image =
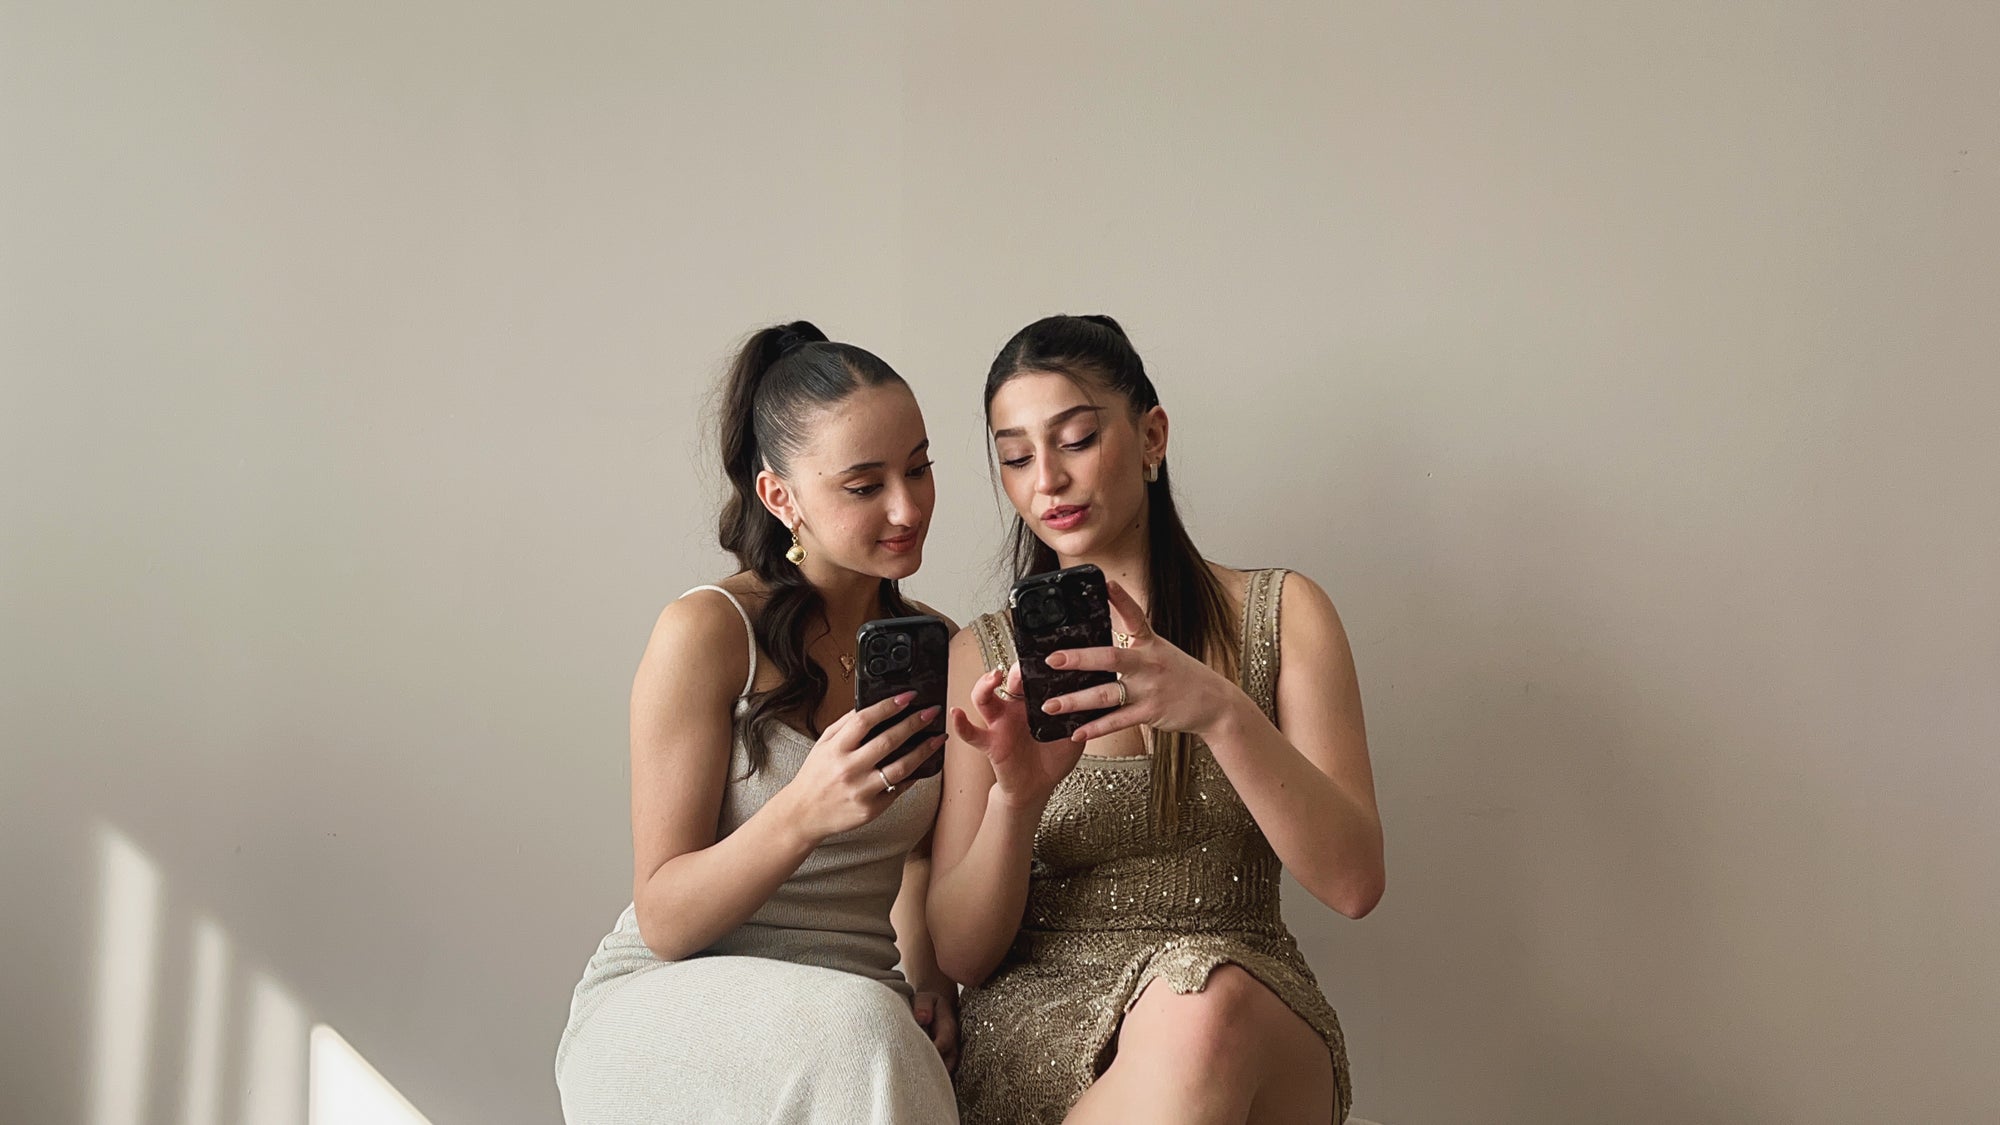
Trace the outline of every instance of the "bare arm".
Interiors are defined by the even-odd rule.
[[[826,729],[795,778],[736,830],[717,840],[717,828],[729,764],[734,701],[749,667],[741,623],[733,608],[718,596],[677,601],[662,612],[635,678],[632,702],[632,761],[635,911],[643,941],[662,960],[682,959],[706,948],[751,917],[825,837],[874,819],[896,798],[875,779],[875,763],[929,720],[929,715],[913,716],[863,745],[860,738],[872,725],[909,703],[906,694],[844,716]],[[882,768],[891,782],[900,781],[930,754],[916,753]]]
[[[1333,603],[1320,587],[1302,574],[1285,575],[1277,693],[1279,722],[1275,726],[1246,695],[1207,739],[1210,749],[1285,866],[1319,900],[1347,917],[1361,918],[1376,906],[1386,888],[1383,833],[1375,795],[1358,682],[1348,640]]]
[[[997,967],[1017,932],[1026,905],[1033,841],[1042,811],[1058,782],[1073,768],[1081,752],[1081,743],[1037,743],[1027,734],[1018,671],[1010,676],[1011,702],[993,693],[1001,674],[984,672],[976,636],[970,629],[955,638],[952,651],[950,698],[953,702],[946,753],[945,788],[936,831],[934,870],[928,913],[940,966],[950,977],[968,986],[981,982]]]
[[[770,802],[736,831],[718,841],[716,831],[729,766],[734,702],[749,667],[742,625],[733,608],[717,594],[679,600],[662,611],[635,676],[631,704],[632,812],[635,866],[634,900],[640,932],[648,948],[664,960],[680,959],[704,949],[748,919],[796,869],[816,844],[784,816],[780,801]]]
[[[1052,666],[1110,669],[1124,674],[1131,704],[1080,728],[1078,739],[1094,738],[1142,722],[1199,733],[1283,863],[1316,898],[1343,915],[1358,918],[1374,909],[1385,884],[1382,831],[1376,804],[1357,680],[1348,641],[1332,603],[1318,586],[1302,575],[1287,574],[1282,601],[1277,725],[1235,684],[1148,630],[1135,602],[1113,583],[1112,602],[1119,619],[1141,639],[1128,649],[1093,649],[1054,654]],[[1063,697],[1059,706],[1070,709],[1115,705],[1116,686],[1090,689]]]
[[[939,970],[925,914],[925,906],[931,879],[933,861],[930,852],[930,840],[928,836],[906,857],[901,886],[890,913],[905,977],[915,991],[950,995],[956,992],[955,985]]]

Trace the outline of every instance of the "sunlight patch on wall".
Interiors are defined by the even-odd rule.
[[[89,1121],[94,1125],[141,1125],[147,1102],[157,952],[160,924],[161,876],[156,864],[125,835],[100,825],[101,898],[93,1024],[93,1062]]]
[[[201,918],[194,923],[187,1033],[185,1047],[180,1125],[219,1125],[218,1110],[220,1091],[225,1005],[230,953],[227,933],[213,919]]]

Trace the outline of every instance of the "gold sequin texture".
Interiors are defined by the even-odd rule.
[[[1108,1063],[1119,1021],[1146,986],[1158,977],[1179,993],[1199,992],[1218,965],[1235,963],[1269,988],[1325,1040],[1335,1065],[1334,1123],[1345,1120],[1352,1097],[1341,1026],[1280,915],[1281,863],[1207,748],[1197,743],[1180,823],[1173,833],[1160,832],[1150,818],[1151,760],[1086,756],[1052,795],[1036,835],[1023,925],[1004,961],[981,987],[967,990],[962,1001],[963,1052],[957,1076],[963,1125],[1055,1125]],[[1252,572],[1245,598],[1240,684],[1266,715],[1275,718],[1281,569]],[[989,670],[1012,664],[1012,641],[1004,612],[982,616],[973,622]]]

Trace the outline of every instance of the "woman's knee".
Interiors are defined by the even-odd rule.
[[[822,1052],[830,1058],[858,1059],[872,1056],[889,1062],[920,1047],[935,1052],[903,996],[879,981],[829,969],[822,976],[790,998],[788,1018],[801,1038],[811,1041],[807,1049]]]
[[[1211,973],[1202,991],[1179,994],[1160,978],[1151,982],[1129,1014],[1120,1033],[1118,1052],[1156,1053],[1162,1061],[1175,1067],[1197,1069],[1206,1081],[1234,1073],[1249,1075],[1255,1072],[1266,1046],[1259,1026],[1270,1017],[1270,1004],[1283,1005],[1269,989],[1236,965],[1221,965]]]

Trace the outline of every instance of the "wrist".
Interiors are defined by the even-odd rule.
[[[988,790],[986,810],[988,816],[998,816],[1013,824],[1032,827],[1039,824],[1040,818],[1048,799],[1046,795],[1036,798],[1012,794],[996,784]]]
[[[775,793],[761,811],[772,815],[770,830],[784,849],[800,856],[801,860],[821,843],[823,838],[810,827],[794,784],[788,784]]]
[[[1254,723],[1263,720],[1262,712],[1240,687],[1230,683],[1207,731],[1198,732],[1211,750],[1232,748],[1241,742]]]

